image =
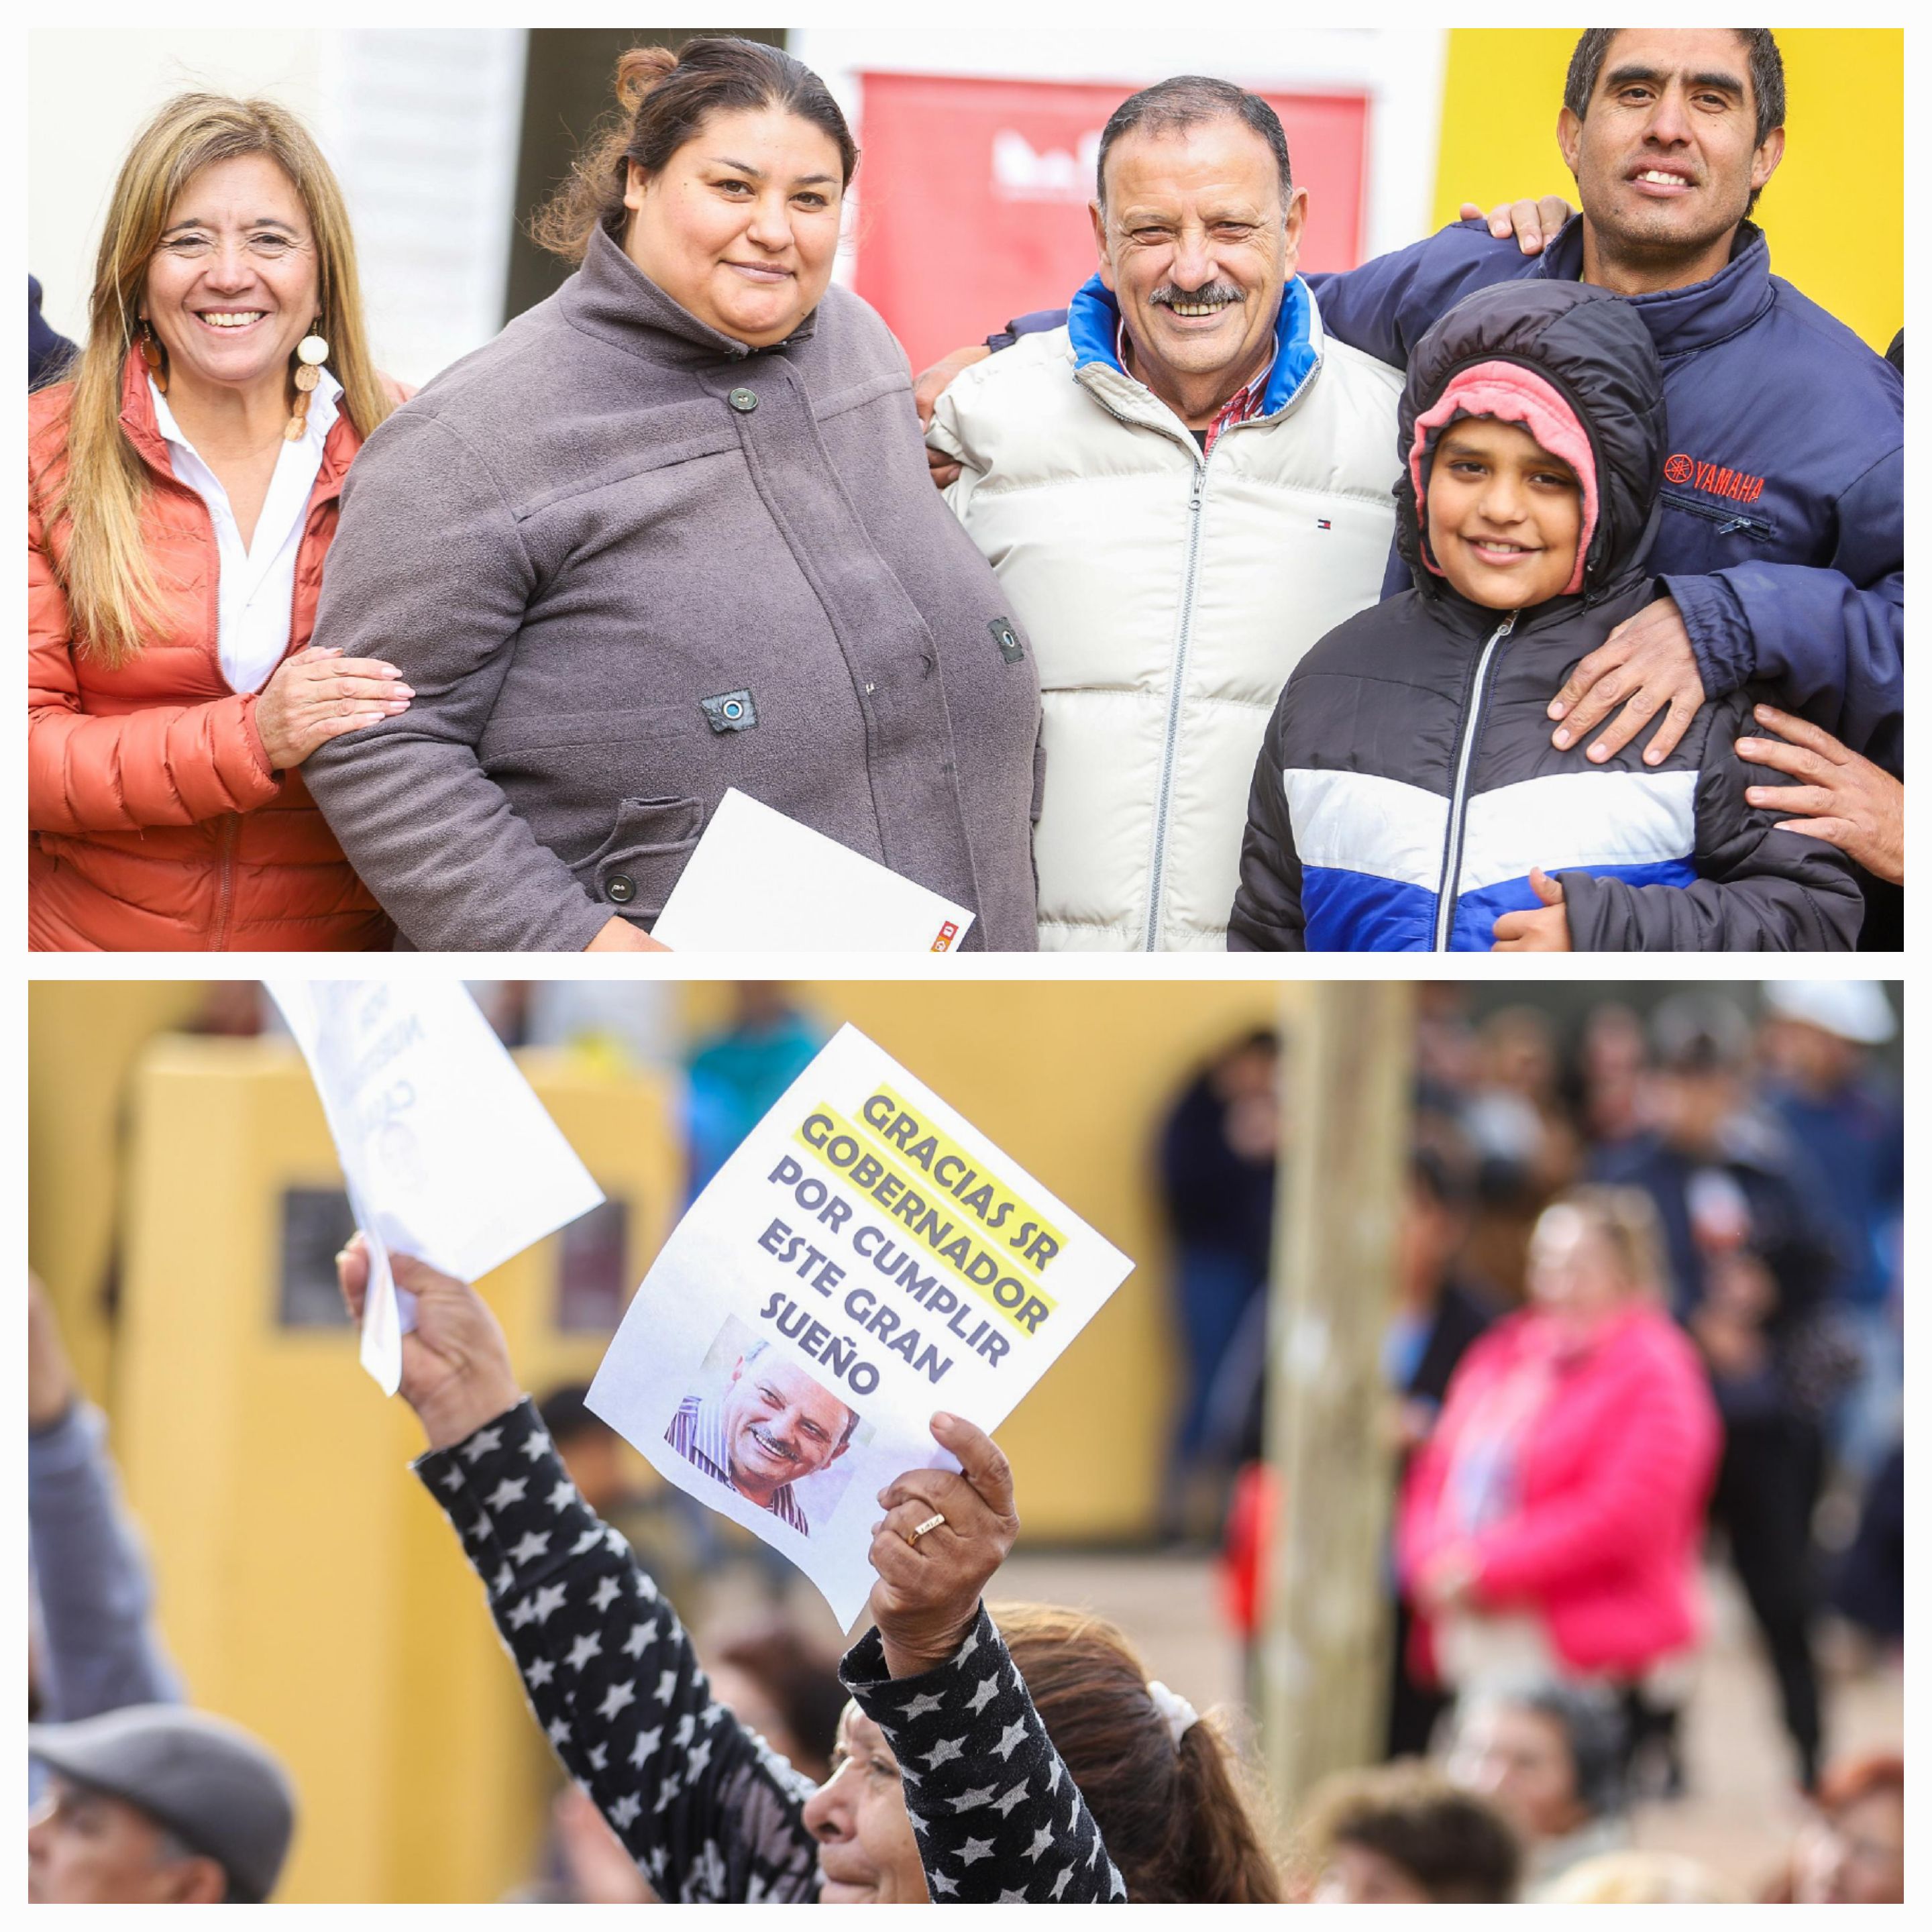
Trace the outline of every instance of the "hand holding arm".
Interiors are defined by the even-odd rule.
[[[279,770],[298,766],[321,743],[384,718],[406,712],[415,694],[395,667],[380,660],[344,658],[338,650],[310,646],[282,661],[256,700],[255,723],[272,767]]]
[[[1734,746],[1739,758],[1772,768],[1800,782],[1792,787],[1750,786],[1744,796],[1753,807],[1796,814],[1779,820],[1775,829],[1806,835],[1839,847],[1878,878],[1903,885],[1904,788],[1900,782],[1814,724],[1762,703],[1754,708],[1754,722],[1778,734],[1777,738],[1741,737]]]
[[[1679,742],[1708,695],[1682,616],[1675,601],[1667,596],[1657,600],[1612,630],[1604,644],[1582,659],[1549,706],[1548,716],[1561,722],[1551,741],[1564,749],[1588,735],[1621,706],[1621,711],[1586,753],[1592,762],[1602,764],[1635,738],[1660,710],[1666,713],[1642,755],[1646,766],[1660,765]]]
[[[1749,803],[1733,747],[1748,704],[1748,694],[1738,692],[1712,700],[1716,709],[1704,730],[1694,796],[1694,880],[1688,884],[1636,884],[1610,872],[1568,872],[1563,879],[1572,946],[1576,951],[1674,951],[1846,950],[1855,945],[1864,908],[1848,860],[1823,841],[1797,836],[1777,826],[1771,812]]]
[[[954,350],[920,375],[914,386],[914,399],[922,430],[930,430],[938,400],[962,370],[986,358],[992,352],[982,344],[976,344]],[[936,487],[944,490],[958,478],[961,464],[946,452],[928,447],[927,454],[929,470]]]

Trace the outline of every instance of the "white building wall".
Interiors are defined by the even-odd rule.
[[[1364,241],[1370,256],[1400,246],[1428,232],[1433,201],[1446,32],[1437,28],[1264,28],[1230,22],[1157,27],[1138,23],[1102,32],[1016,29],[1002,23],[996,32],[880,26],[794,29],[788,47],[826,80],[862,139],[863,70],[1118,82],[1124,94],[1166,74],[1201,72],[1261,90],[1364,92],[1371,100]],[[847,223],[848,238],[856,230],[866,178],[862,165]],[[850,281],[856,250],[849,242],[841,258],[839,279]]]
[[[341,178],[356,231],[375,355],[380,367],[417,384],[494,334],[502,322],[522,98],[526,29],[114,28],[37,29],[28,34],[28,267],[42,280],[47,320],[76,340],[85,334],[88,296],[104,212],[126,149],[142,123],[169,95],[189,88],[269,96],[303,116]]]

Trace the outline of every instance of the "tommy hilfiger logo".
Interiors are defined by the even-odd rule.
[[[1679,486],[1686,485],[1744,503],[1756,500],[1762,493],[1766,479],[1711,463],[1699,462],[1683,454],[1674,454],[1667,459],[1664,472],[1666,482]]]

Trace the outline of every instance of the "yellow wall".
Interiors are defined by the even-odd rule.
[[[126,1100],[128,1074],[146,1042],[158,1028],[177,1024],[199,1005],[203,989],[200,982],[38,981],[29,986],[28,1261],[47,1287],[75,1370],[90,1397],[104,1402],[109,1394],[112,1338],[106,1301],[127,1142]]]
[[[1779,29],[1787,82],[1786,152],[1755,214],[1769,237],[1774,271],[1845,322],[1882,353],[1904,320],[1903,34],[1899,29]],[[1568,59],[1579,30],[1453,29],[1449,36],[1435,216],[1438,225],[1452,220],[1466,198],[1486,207],[1517,196],[1557,193],[1574,203],[1576,194],[1556,144],[1556,128]]]
[[[164,1633],[196,1702],[248,1724],[288,1760],[303,1796],[302,1828],[280,1897],[295,1901],[489,1900],[530,1875],[552,1767],[488,1618],[478,1583],[436,1507],[406,1472],[422,1432],[400,1402],[386,1402],[358,1367],[349,1328],[283,1328],[277,1320],[280,1196],[285,1187],[339,1186],[338,1164],[305,1068],[287,1041],[170,1038],[154,1042],[137,1076],[114,1436],[131,1505],[150,1544]],[[608,1192],[632,1204],[627,1275],[633,1284],[669,1229],[682,1187],[667,1094],[656,1081],[592,1077],[537,1055],[523,1062],[542,1100]],[[555,1332],[555,1238],[516,1258],[481,1284],[505,1326],[524,1384],[537,1390],[593,1372],[604,1337]]]

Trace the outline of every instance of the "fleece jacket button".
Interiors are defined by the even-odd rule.
[[[740,413],[748,414],[757,409],[758,399],[755,393],[748,388],[740,387],[732,389],[728,399],[730,406]]]
[[[635,898],[637,890],[634,880],[628,874],[617,873],[611,875],[604,884],[604,892],[608,899],[614,903],[626,904]]]

